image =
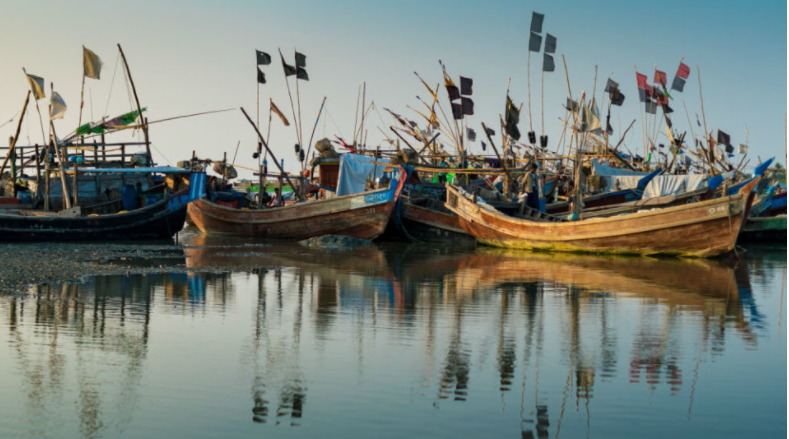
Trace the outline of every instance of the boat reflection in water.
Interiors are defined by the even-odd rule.
[[[1,340],[11,358],[0,363],[0,381],[17,384],[0,402],[0,436],[36,436],[40,432],[61,437],[200,435],[224,432],[235,437],[290,434],[277,428],[297,426],[304,435],[358,437],[383,436],[490,437],[666,436],[681,427],[683,435],[727,437],[742,433],[737,419],[753,419],[746,431],[761,436],[783,432],[784,388],[774,382],[786,377],[785,348],[772,332],[784,313],[773,279],[782,277],[786,260],[757,258],[733,268],[717,262],[543,254],[490,249],[472,251],[412,246],[367,247],[348,252],[326,252],[280,243],[256,243],[197,235],[183,239],[186,272],[100,277],[79,285],[37,288],[29,297],[0,297]]]

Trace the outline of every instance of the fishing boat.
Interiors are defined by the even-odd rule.
[[[532,212],[512,216],[506,215],[478,199],[474,195],[454,186],[448,186],[447,208],[458,215],[462,229],[473,236],[481,243],[497,247],[577,252],[653,255],[670,255],[684,257],[714,257],[733,251],[754,196],[752,191],[759,180],[757,176],[733,195],[682,205],[613,216],[605,216],[577,221],[568,221],[544,214],[537,215]]]
[[[279,207],[256,209],[240,209],[224,206],[206,199],[197,200],[190,204],[188,209],[191,220],[205,234],[237,236],[271,239],[306,239],[311,237],[327,235],[341,235],[372,240],[384,232],[392,212],[405,183],[405,168],[398,167],[400,176],[392,177],[388,187],[317,200],[297,203]]]
[[[175,192],[166,193],[160,200],[134,210],[101,215],[93,214],[83,214],[79,207],[58,212],[50,212],[25,209],[13,210],[8,209],[0,212],[0,242],[46,242],[131,240],[171,238],[184,227],[188,203],[204,195],[205,173],[192,173],[189,187]],[[174,173],[185,173],[189,171],[174,168],[167,171]],[[151,173],[152,169],[140,169],[140,172]]]

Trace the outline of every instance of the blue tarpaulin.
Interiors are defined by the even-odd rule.
[[[375,161],[382,163],[389,163],[389,159],[382,158],[376,160],[370,157],[353,154],[343,154],[340,159],[338,182],[336,195],[340,196],[363,192],[366,187],[366,182],[369,175],[372,180],[383,177],[385,165],[372,163]]]

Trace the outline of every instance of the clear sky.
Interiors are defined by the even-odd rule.
[[[545,119],[552,146],[559,137],[567,88],[560,56],[566,56],[573,96],[593,90],[595,65],[599,66],[597,86],[598,100],[610,72],[626,96],[625,105],[611,114],[616,140],[632,119],[640,119],[634,67],[652,79],[655,64],[672,78],[683,55],[692,71],[684,92],[674,94],[675,128],[688,129],[683,99],[693,120],[700,111],[697,65],[701,71],[708,131],[719,128],[731,134],[733,144],[744,143],[747,127],[751,161],[776,155],[785,164],[783,120],[787,107],[787,2],[770,0],[746,4],[732,1],[667,0],[659,2],[609,1],[386,1],[367,0],[325,1],[137,1],[133,2],[47,1],[4,1],[0,77],[0,125],[20,110],[28,86],[21,68],[40,76],[53,83],[70,107],[64,119],[55,122],[59,135],[77,127],[83,44],[98,54],[104,62],[101,81],[86,79],[84,121],[131,110],[120,67],[110,90],[118,55],[116,43],[123,45],[141,101],[151,121],[190,113],[244,106],[254,117],[256,101],[255,48],[271,53],[275,61],[264,69],[269,82],[261,88],[261,120],[264,130],[269,97],[292,119],[285,82],[276,52],[279,47],[292,64],[294,47],[306,55],[310,81],[299,83],[305,142],[323,97],[327,96],[328,115],[319,126],[316,139],[336,133],[351,138],[359,84],[367,82],[367,101],[374,100],[387,124],[394,123],[381,109],[385,106],[414,120],[420,119],[405,106],[419,107],[415,95],[426,96],[426,91],[412,72],[417,71],[432,85],[441,80],[440,58],[455,78],[460,74],[474,79],[475,114],[468,124],[479,129],[480,121],[498,127],[498,115],[503,112],[507,80],[511,77],[511,95],[517,103],[526,102],[527,41],[532,10],[545,14],[544,30],[558,37],[557,70],[545,76]],[[240,140],[237,163],[252,166],[256,135],[239,110],[153,125],[150,129],[155,161],[165,164],[188,158],[195,149],[199,156],[219,159],[226,150],[230,159]],[[290,171],[296,169],[293,148],[295,133],[274,120],[271,145]],[[539,127],[540,57],[532,55],[532,112]],[[29,113],[22,130],[22,143],[42,141],[36,113]],[[369,115],[369,145],[384,138],[375,126],[384,126],[376,113]],[[639,121],[625,140],[630,150],[642,150]],[[16,123],[0,127],[0,142],[5,145]],[[520,131],[528,132],[528,114],[522,112]],[[480,151],[478,142],[471,151]]]

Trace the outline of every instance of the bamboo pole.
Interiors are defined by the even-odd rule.
[[[714,176],[716,172],[713,165],[715,161],[714,154],[713,146],[710,142],[709,135],[707,130],[706,119],[703,100],[702,85],[700,75],[700,70],[697,65],[697,74],[699,82],[699,88],[701,107],[704,127],[705,139],[707,143],[708,147],[708,151],[710,170]]]
[[[0,176],[2,175],[9,159],[15,149],[16,143],[20,133],[21,127],[26,111],[31,93],[29,89],[25,101],[19,121],[14,135],[13,140],[9,146],[9,150],[3,162],[0,166]]]
[[[147,123],[143,117],[142,110],[136,90],[128,64],[124,53],[122,49],[120,44],[117,44],[130,83],[137,108],[139,115],[144,136],[146,148],[146,152],[150,159],[152,164],[153,162],[150,149],[150,144]]]
[[[505,197],[509,191],[509,185],[512,179],[509,171],[506,165],[506,156],[503,161],[490,135],[486,125],[482,122],[481,124],[484,132],[490,143],[492,148],[500,162],[506,176],[506,181],[503,190]]]
[[[57,144],[57,138],[56,133],[53,121],[50,117],[50,129],[52,136],[52,140],[50,144],[54,146],[59,165],[59,174],[61,182],[62,188],[62,197],[65,204],[65,208],[68,209],[72,208],[71,200],[68,196],[68,189],[67,182],[65,176],[65,170],[64,166],[63,153],[60,149],[60,145]]]
[[[285,177],[289,185],[294,189],[294,193],[300,200],[304,201],[302,194],[296,190],[290,179],[283,169],[279,162],[269,147],[259,130],[242,106],[240,109],[254,129],[258,136],[259,140],[263,145],[271,156],[276,165],[280,171]]]
[[[43,141],[46,142],[46,138],[44,133],[43,124],[43,120],[41,115],[40,108],[37,101],[39,100],[34,97],[34,100],[39,118],[41,127],[41,132]],[[27,77],[27,73],[24,67],[22,69]],[[32,92],[32,84],[29,84],[31,90]],[[28,83],[30,82],[29,80]]]
[[[301,142],[299,134],[299,130],[297,124],[296,114],[288,79],[288,75],[285,75],[285,80],[291,106],[294,123],[294,128],[296,129],[297,141],[301,146]],[[284,64],[284,57],[280,49],[278,49],[281,57]],[[272,156],[273,158],[273,153]]]
[[[328,97],[324,96],[315,123],[308,143],[308,147],[307,151],[305,155],[305,161],[308,160],[309,154],[311,150],[312,146],[312,141],[318,124],[327,98]]]

